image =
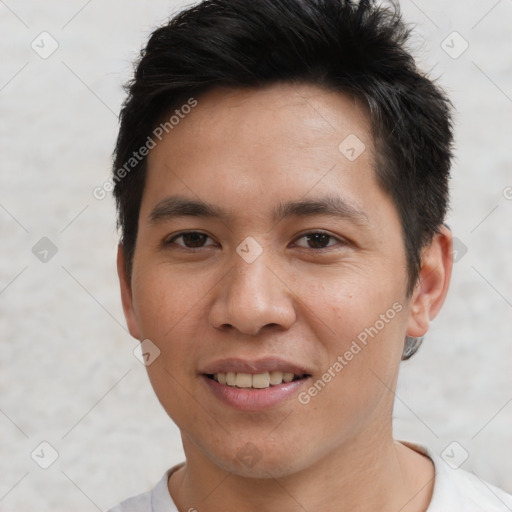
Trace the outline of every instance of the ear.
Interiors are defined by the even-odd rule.
[[[121,297],[124,314],[130,334],[135,338],[140,340],[139,331],[137,320],[133,307],[131,283],[126,271],[124,248],[121,242],[118,246],[117,257],[117,270],[120,283]]]
[[[409,302],[409,315],[407,336],[420,337],[425,335],[429,327],[429,323],[439,312],[444,302],[449,286],[453,263],[453,239],[451,231],[444,224],[433,238],[430,245],[424,248],[422,252],[421,270],[418,281]]]

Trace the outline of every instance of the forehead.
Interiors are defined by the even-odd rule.
[[[258,202],[262,209],[267,202],[274,208],[276,202],[282,202],[317,193],[323,195],[338,191],[356,205],[359,194],[370,200],[376,184],[373,168],[373,144],[368,114],[359,101],[349,96],[304,84],[278,84],[259,89],[237,89],[217,88],[197,98],[197,105],[187,114],[183,116],[148,155],[148,173],[142,206],[148,208],[169,194],[191,195],[210,202],[219,202],[229,205]]]
[[[164,139],[175,142],[175,150],[192,158],[195,152],[193,146],[200,144],[205,148],[230,150],[234,154],[237,150],[236,142],[244,142],[239,151],[247,153],[253,148],[261,149],[261,144],[266,144],[265,151],[279,153],[289,149],[302,150],[321,145],[324,149],[329,145],[338,157],[339,145],[348,135],[356,136],[367,145],[372,145],[371,130],[367,109],[356,97],[306,84],[293,84],[283,83],[260,88],[231,89],[227,88],[216,88],[197,98],[197,105],[188,115],[182,115],[178,125],[174,125]],[[150,154],[150,160],[159,153],[158,149]],[[195,144],[183,144],[190,137]]]

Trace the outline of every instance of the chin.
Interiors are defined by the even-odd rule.
[[[286,477],[307,468],[311,463],[311,453],[303,449],[297,450],[297,446],[303,446],[304,442],[293,442],[289,440],[274,440],[270,443],[268,438],[262,436],[259,441],[246,438],[235,442],[231,440],[226,443],[210,443],[202,451],[207,454],[211,462],[226,471],[240,477],[261,479]],[[309,449],[313,448],[310,444]]]
[[[282,478],[297,472],[300,468],[300,464],[290,458],[283,453],[278,456],[274,454],[265,453],[258,450],[257,455],[246,453],[241,457],[242,448],[231,458],[221,457],[221,460],[217,459],[215,463],[227,471],[237,476],[245,478],[263,479],[274,478]]]

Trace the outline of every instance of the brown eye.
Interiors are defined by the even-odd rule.
[[[336,244],[337,242],[336,238],[326,233],[320,232],[312,232],[314,233],[309,233],[302,236],[297,240],[297,245],[301,247],[306,247],[312,249],[322,249]],[[304,240],[304,242],[301,241]]]
[[[329,245],[331,237],[328,235],[321,233],[316,233],[314,234],[306,235],[307,242],[311,248],[323,248]]]
[[[186,232],[178,235],[172,238],[168,243],[174,243],[181,246],[188,248],[200,248],[208,245],[212,245],[211,243],[207,244],[206,242],[208,241],[210,237],[204,233],[198,232]]]

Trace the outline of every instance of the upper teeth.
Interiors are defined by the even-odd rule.
[[[256,374],[240,373],[229,372],[225,373],[217,373],[213,375],[214,379],[220,383],[241,388],[253,388],[262,389],[281,384],[283,382],[287,383],[293,381],[296,376],[295,374],[290,372],[273,371]]]

